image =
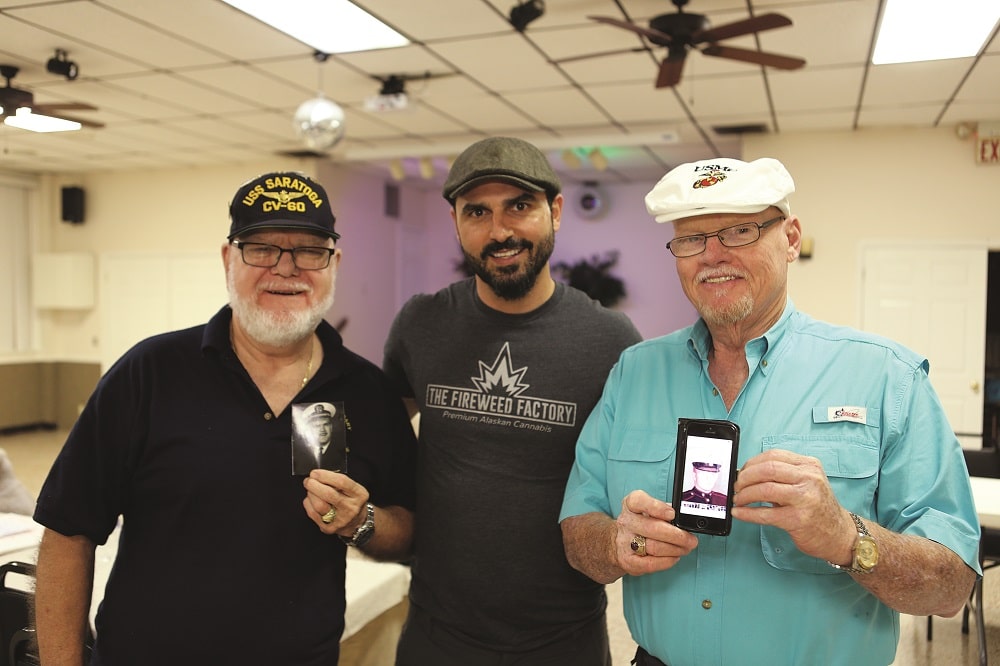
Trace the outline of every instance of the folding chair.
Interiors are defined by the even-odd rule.
[[[39,666],[40,662],[31,607],[34,595],[34,581],[36,569],[34,564],[14,561],[0,566],[0,666]],[[8,584],[8,574],[18,574],[31,582],[23,589]],[[88,626],[84,654],[88,655],[93,643],[93,636]]]
[[[986,570],[1000,565],[1000,529],[981,526],[981,536],[979,548],[979,560],[984,575],[975,584],[968,600],[963,609],[961,630],[964,635],[969,633],[969,613],[975,613],[980,666],[987,666],[988,660],[983,601],[983,586]],[[1000,452],[994,447],[977,450],[967,450],[963,452],[970,476],[1000,478]],[[933,640],[932,616],[927,617],[927,641]]]
[[[26,666],[38,664],[37,653],[30,607],[33,594],[33,582],[35,574],[35,565],[27,563],[15,561],[0,565],[0,666]],[[8,579],[9,574],[17,574],[31,581],[27,590],[10,585]]]

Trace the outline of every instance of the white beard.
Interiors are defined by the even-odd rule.
[[[333,305],[335,298],[336,272],[331,278],[330,290],[326,298],[309,309],[298,311],[270,311],[258,308],[251,298],[243,298],[236,291],[233,279],[234,272],[230,270],[227,282],[230,304],[236,320],[249,337],[259,344],[275,347],[285,347],[300,341],[313,332]]]
[[[725,308],[706,307],[701,314],[702,318],[707,322],[716,325],[730,325],[735,324],[749,317],[753,311],[753,299],[748,294]]]

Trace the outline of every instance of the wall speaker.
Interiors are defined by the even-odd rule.
[[[74,186],[70,186],[61,188],[61,220],[76,224],[82,224],[84,220],[84,209],[85,197],[83,188]]]
[[[384,199],[384,212],[387,217],[392,218],[398,218],[400,214],[400,191],[397,184],[385,182]]]

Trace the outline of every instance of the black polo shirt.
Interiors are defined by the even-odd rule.
[[[95,664],[336,664],[344,621],[345,547],[340,539],[322,534],[305,513],[303,477],[291,475],[291,408],[275,416],[233,352],[229,336],[231,312],[227,305],[205,325],[149,338],[126,353],[100,381],[42,487],[35,515],[36,521],[64,535],[82,535],[103,544],[122,516],[119,551],[96,622]],[[348,474],[369,490],[373,504],[413,507],[416,443],[404,407],[377,367],[345,348],[338,333],[324,321],[317,330],[324,349],[323,364],[294,402],[343,402],[348,422]]]

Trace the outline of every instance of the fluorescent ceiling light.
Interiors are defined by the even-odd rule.
[[[10,126],[30,131],[43,133],[50,132],[81,130],[81,123],[54,117],[31,113],[30,109],[23,107],[17,110],[15,115],[5,118],[4,123]]]
[[[409,44],[408,39],[347,0],[285,0],[278,2],[271,0],[223,0],[228,4],[244,12],[323,53],[332,54],[397,47]]]
[[[872,60],[874,65],[967,57],[976,56],[1000,18],[1000,2],[991,0],[887,0]]]

